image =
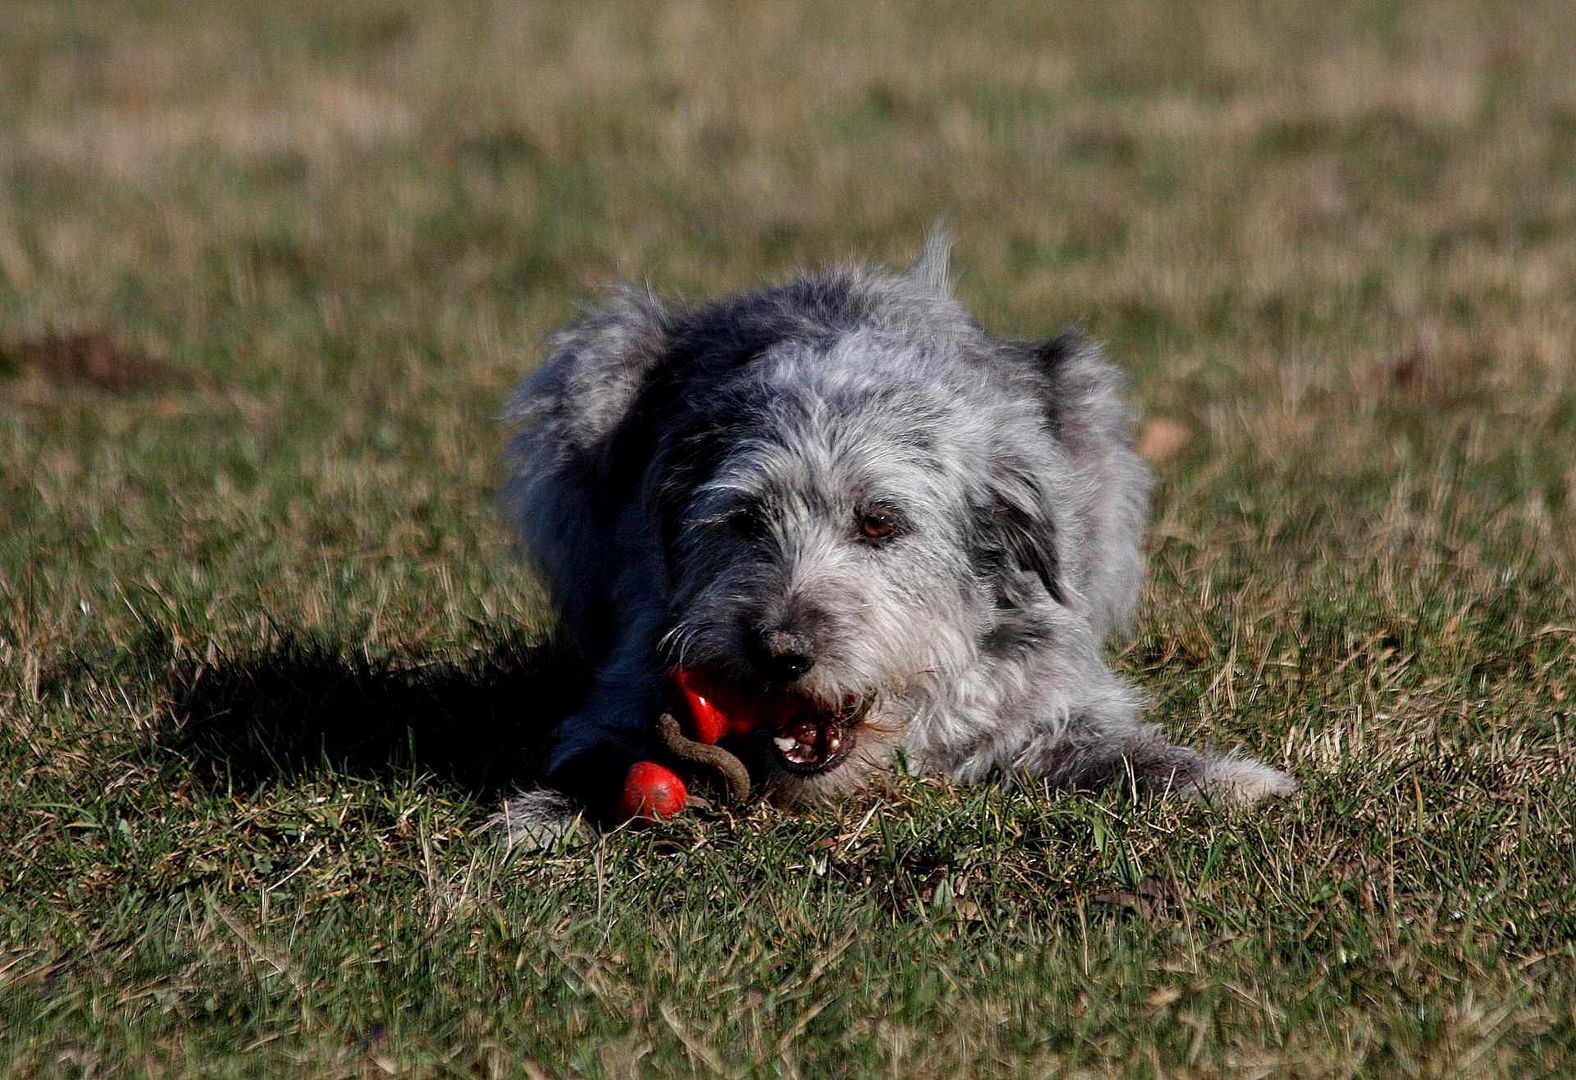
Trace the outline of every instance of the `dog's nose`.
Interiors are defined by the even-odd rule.
[[[796,679],[809,670],[815,663],[815,650],[810,640],[801,634],[779,628],[759,630],[752,635],[751,645],[752,659],[757,668],[770,680],[787,682]]]

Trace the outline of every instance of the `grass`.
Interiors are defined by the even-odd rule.
[[[1576,565],[1576,19],[1568,5],[1454,0],[1268,6],[1224,0],[1172,5],[733,4],[73,3],[16,0],[0,10],[0,867],[0,1073],[8,1075],[1523,1075],[1576,1070]],[[1180,739],[1246,746],[1304,780],[1298,798],[1254,813],[916,782],[837,814],[705,816],[543,855],[507,857],[480,827],[584,681],[512,553],[493,504],[507,392],[594,283],[624,275],[694,297],[850,256],[902,263],[938,215],[955,223],[962,297],[994,329],[1040,335],[1082,318],[1132,372],[1135,404],[1190,436],[1160,467],[1149,583],[1134,637],[1117,656]],[[110,342],[102,364],[39,343]]]

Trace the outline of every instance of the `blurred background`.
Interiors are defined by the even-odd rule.
[[[25,571],[33,632],[52,636],[111,581],[148,584],[205,606],[230,595],[309,624],[372,602],[438,618],[523,603],[489,571],[508,562],[489,517],[508,389],[541,358],[543,336],[599,283],[626,277],[691,299],[849,257],[903,264],[938,217],[954,226],[961,297],[989,327],[1041,336],[1080,319],[1134,372],[1138,404],[1175,425],[1160,442],[1198,467],[1179,476],[1216,510],[1169,528],[1191,528],[1302,486],[1280,515],[1303,536],[1327,506],[1368,511],[1317,540],[1369,544],[1401,471],[1428,472],[1446,442],[1526,488],[1523,525],[1569,531],[1570,461],[1555,449],[1576,432],[1570,371],[1576,263],[1576,9],[1565,3],[1399,2],[1038,5],[708,3],[49,3],[18,0],[0,10],[0,438],[9,520],[28,524],[0,562],[11,601]],[[466,596],[431,612],[433,576]],[[1506,413],[1514,426],[1468,438]],[[349,579],[379,564],[377,588]]]

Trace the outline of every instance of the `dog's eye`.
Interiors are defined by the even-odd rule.
[[[898,529],[898,516],[890,510],[882,507],[873,507],[859,511],[857,519],[857,526],[860,536],[869,541],[883,541],[891,538]]]

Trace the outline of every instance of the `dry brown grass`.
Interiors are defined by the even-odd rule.
[[[1576,692],[1576,7],[1480,0],[1065,5],[352,3],[64,5],[0,4],[0,343],[64,341],[89,330],[189,378],[95,388],[12,348],[0,371],[0,843],[0,1070],[26,1075],[300,1073],[792,1074],[1525,1075],[1569,1069],[1576,1043],[1571,702]],[[842,258],[905,261],[937,216],[954,225],[963,298],[994,329],[1039,335],[1081,318],[1131,370],[1161,476],[1149,590],[1123,665],[1154,694],[1156,716],[1188,740],[1246,744],[1305,780],[1300,799],[1257,816],[917,785],[865,815],[699,821],[520,864],[472,833],[576,685],[492,512],[504,398],[591,285],[622,275],[697,296]]]

